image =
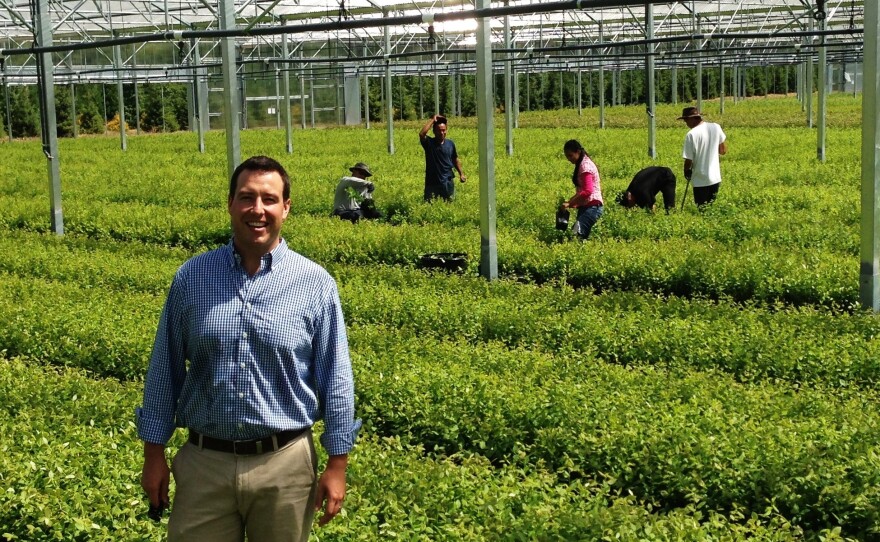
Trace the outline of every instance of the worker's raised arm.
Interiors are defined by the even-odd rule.
[[[425,125],[421,129],[419,134],[420,140],[424,140],[431,129],[438,116],[436,114],[429,118]]]

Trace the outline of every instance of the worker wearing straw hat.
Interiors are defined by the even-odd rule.
[[[362,218],[371,219],[381,218],[381,215],[376,208],[373,199],[374,183],[366,179],[373,175],[369,167],[363,162],[359,162],[349,168],[351,175],[342,177],[337,185],[334,197],[334,209],[333,214],[344,220],[348,220],[354,223]]]
[[[695,107],[686,107],[678,119],[684,120],[690,130],[685,137],[682,156],[684,160],[684,175],[687,181],[693,185],[694,200],[698,207],[711,203],[715,200],[721,181],[720,156],[727,153],[726,136],[719,124],[703,121],[701,112]]]

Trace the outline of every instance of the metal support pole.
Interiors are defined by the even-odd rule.
[[[103,132],[106,136],[107,130],[107,114],[106,91],[106,85],[103,83],[101,83],[102,92],[103,110]],[[164,98],[163,100],[163,107],[164,105]],[[163,119],[164,121],[164,114]]]
[[[589,107],[592,108],[593,106],[593,71],[588,71],[588,97]]]
[[[365,73],[363,77],[364,81],[364,105],[365,117],[366,129],[370,129],[370,120],[369,97],[369,75]]]
[[[301,127],[303,130],[306,129],[306,96],[305,73],[305,64],[303,63],[301,67],[300,82],[300,97],[301,119]],[[303,53],[301,50],[300,58],[303,58]]]
[[[7,77],[4,69],[3,77],[5,101],[6,121],[7,133],[9,141],[12,142],[13,140],[13,133],[11,121],[11,113],[9,93],[9,86]]]
[[[598,79],[599,115],[599,128],[605,128],[605,108],[606,92],[604,59],[604,51],[600,50],[599,70]],[[603,43],[603,25],[600,21],[599,26],[599,44]]]
[[[121,47],[118,45],[113,46],[114,66],[116,73],[117,85],[117,108],[119,124],[120,140],[120,146],[123,151],[127,151],[126,129],[124,103],[124,97],[122,75]]]
[[[824,163],[826,160],[826,132],[827,98],[828,87],[827,56],[827,50],[825,38],[823,34],[820,38],[820,42],[818,62],[819,79],[818,86],[818,108],[817,119],[818,123],[817,140],[817,157],[819,161]],[[826,19],[820,20],[820,30],[824,32],[826,29]]]
[[[480,263],[480,275],[489,280],[498,279],[496,228],[495,176],[494,167],[494,124],[493,120],[494,100],[492,89],[493,68],[492,62],[490,20],[482,18],[478,20],[476,58],[476,105],[478,120],[478,130],[481,242]],[[492,0],[477,0],[476,5],[477,9],[489,9]]]
[[[863,307],[880,313],[880,109],[877,104],[880,93],[880,14],[880,5],[876,2],[864,2],[864,38],[862,112],[862,153],[861,157],[862,171],[861,204],[860,287],[860,300]]]
[[[519,70],[513,69],[514,109],[514,128],[519,128],[520,97],[519,74]]]
[[[805,66],[806,73],[805,82],[806,116],[807,116],[807,127],[812,128],[813,126],[813,89],[815,85],[814,80],[814,67],[812,50],[808,48]],[[814,21],[811,16],[809,27],[811,32],[814,28]]]
[[[287,34],[282,34],[282,56],[285,62],[282,66],[283,72],[283,76],[282,81],[284,97],[284,112],[285,134],[285,146],[287,154],[292,154],[293,150],[292,139],[291,97],[290,88],[289,56],[289,50]]]
[[[724,62],[723,57],[719,57],[718,61],[719,63],[719,71],[720,95],[719,99],[720,115],[724,116],[725,108],[725,91],[726,87],[725,80],[725,66]],[[723,48],[723,39],[722,41],[722,50]]]
[[[60,236],[64,234],[64,228],[62,206],[62,200],[55,106],[54,83],[54,65],[51,53],[39,53],[38,57],[38,77],[40,97],[42,150],[47,160],[47,167],[50,197],[51,228],[55,234]],[[38,0],[34,26],[36,30],[36,41],[40,47],[51,47],[53,42],[52,31],[52,22],[49,12],[49,0]]]
[[[135,114],[136,134],[141,135],[140,111],[139,100],[139,96],[137,72],[137,60],[136,62],[137,45],[135,44],[132,48],[132,76],[134,87]]]
[[[424,79],[420,70],[417,76],[418,80],[418,89],[419,111],[419,119],[425,119],[424,110]]]
[[[191,60],[193,67],[193,81],[192,85],[193,91],[193,123],[198,139],[198,148],[200,153],[204,153],[206,148],[204,135],[207,113],[207,91],[200,79],[200,70],[201,59],[199,47],[199,40],[193,38],[190,43],[191,51]]]
[[[512,62],[508,55],[508,59],[505,63],[504,80],[505,106],[506,134],[506,151],[508,156],[512,156],[514,151],[513,142],[513,117]],[[505,48],[510,49],[511,45],[511,33],[509,16],[504,16],[504,38]],[[510,3],[505,1],[505,7]]]
[[[619,69],[615,68],[612,72],[612,97],[611,106],[613,107],[617,105],[619,96],[618,87],[618,82],[620,73]]]
[[[226,134],[227,166],[227,179],[231,176],[235,169],[241,161],[240,134],[241,96],[239,92],[239,82],[237,77],[236,48],[235,38],[225,37],[220,40],[222,60],[222,70],[224,113],[224,121]],[[232,30],[236,28],[235,13],[235,0],[219,0],[219,14],[221,30]]]
[[[734,62],[733,69],[733,96],[734,104],[738,103],[739,99],[740,86],[739,81],[739,69],[738,65]]]
[[[577,98],[578,115],[582,117],[582,108],[583,110],[582,101],[582,72],[579,67],[576,72]]]
[[[276,63],[275,72],[275,105],[276,129],[280,130],[281,126],[281,73],[280,68]]]
[[[458,73],[454,70],[451,75],[450,82],[450,102],[451,100],[450,108],[450,112],[454,115],[458,113]]]
[[[387,148],[390,155],[395,153],[393,134],[394,127],[393,118],[393,99],[391,75],[391,67],[389,55],[391,54],[391,49],[390,28],[386,25],[384,29],[385,72],[385,115],[387,138]],[[388,18],[388,10],[383,10],[383,16]]]
[[[672,104],[678,104],[678,89],[677,70],[677,66],[673,66],[671,70],[671,100]]]
[[[646,73],[647,99],[646,110],[648,118],[648,156],[653,159],[657,157],[656,142],[657,135],[656,133],[655,110],[656,95],[655,68],[655,56],[654,56],[656,45],[650,42],[654,39],[654,28],[653,5],[648,2],[645,6],[645,16],[646,38],[649,43],[648,48],[648,53],[646,59]]]
[[[315,98],[314,73],[310,68],[309,77],[309,86],[310,90],[309,94],[310,98],[309,102],[310,106],[310,120],[311,128],[315,129],[316,123],[316,117]]]
[[[72,128],[73,138],[77,138],[79,134],[78,121],[77,123],[76,101],[76,97],[75,84],[71,81],[70,85],[71,105],[71,110]]]
[[[438,54],[436,51],[436,45],[435,43],[434,64],[434,114],[441,114],[440,107],[440,90],[439,88],[440,84],[438,64]]]
[[[703,110],[703,88],[702,43],[698,38],[694,45],[697,52],[696,77],[696,106],[699,112]],[[691,0],[691,9],[694,35],[701,33],[701,26],[699,14],[697,13],[694,0]]]

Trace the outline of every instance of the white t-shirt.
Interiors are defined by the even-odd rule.
[[[705,187],[720,183],[721,179],[720,163],[718,149],[720,144],[726,141],[726,136],[718,124],[704,121],[689,131],[685,138],[682,157],[691,160],[693,164],[691,184],[695,187]]]

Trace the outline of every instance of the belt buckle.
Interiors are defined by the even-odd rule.
[[[249,440],[245,441],[232,441],[233,447],[233,455],[248,455],[263,454],[263,442],[259,440],[254,441]],[[255,450],[239,451],[239,445],[243,446],[251,445],[255,445]]]

